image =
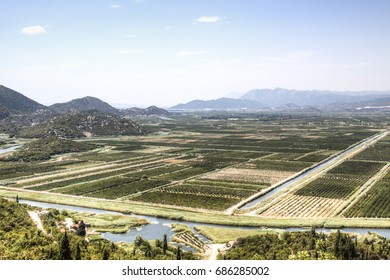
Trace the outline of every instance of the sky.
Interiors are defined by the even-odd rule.
[[[226,96],[233,92],[243,93],[256,88],[320,89],[333,90],[390,90],[390,1],[386,0],[284,0],[111,0],[51,0],[0,0],[0,84],[18,91],[43,104],[48,105],[86,96],[94,96],[112,104],[125,104],[143,106],[155,105],[167,107],[197,99],[213,99]]]

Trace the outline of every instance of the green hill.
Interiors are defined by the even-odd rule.
[[[31,113],[41,109],[48,109],[45,106],[40,104],[18,92],[4,86],[0,84],[0,119],[8,116],[11,114],[16,114]]]
[[[53,110],[59,114],[65,114],[67,113],[78,112],[95,111],[113,114],[118,114],[119,110],[113,107],[107,103],[97,98],[88,96],[80,99],[75,99],[65,103],[59,103],[51,105],[49,108]]]

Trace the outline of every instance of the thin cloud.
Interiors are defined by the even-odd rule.
[[[202,16],[198,18],[197,17],[196,22],[203,23],[215,23],[220,21],[221,19],[220,17],[216,16]]]
[[[46,29],[39,25],[35,26],[31,26],[25,27],[20,30],[21,32],[21,33],[29,35],[34,35],[46,33]]]
[[[175,54],[179,57],[180,57],[184,58],[196,55],[207,54],[208,52],[206,51],[201,50],[197,51],[180,51]]]
[[[110,8],[115,9],[121,8],[122,6],[118,4],[112,4],[110,7]]]
[[[143,53],[144,51],[144,49],[129,49],[125,50],[119,50],[114,52],[114,54],[128,54]]]
[[[76,68],[81,66],[81,64],[79,63],[60,63],[58,66],[62,68]]]
[[[139,36],[136,34],[129,34],[124,36],[126,37],[124,38],[136,38]]]
[[[165,31],[169,31],[171,28],[171,26],[169,25],[165,26],[164,29]]]

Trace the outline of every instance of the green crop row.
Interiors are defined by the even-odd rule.
[[[171,193],[176,193],[189,194],[205,196],[221,197],[241,199],[246,198],[255,193],[255,191],[248,190],[242,189],[235,189],[211,186],[194,185],[188,184],[183,184],[181,185],[177,185],[164,188],[164,192]]]
[[[100,173],[96,174],[88,175],[93,171],[88,171],[80,173],[75,174],[75,177],[68,179],[64,178],[69,178],[69,175],[66,176],[56,177],[52,180],[64,179],[60,181],[55,182],[51,182],[37,186],[29,188],[33,190],[44,191],[53,189],[60,188],[84,182],[87,182],[104,178],[112,176],[127,175],[130,177],[142,176],[142,174],[147,172],[160,165],[152,162],[141,166],[147,170],[143,171],[136,171],[142,167],[137,166],[138,167],[131,166],[127,168],[117,169],[119,167],[115,166],[100,171]]]
[[[228,188],[233,188],[242,189],[253,190],[258,191],[259,190],[270,186],[270,184],[265,185],[255,184],[251,184],[239,182],[225,181],[221,180],[205,179],[196,179],[198,180],[194,180],[188,181],[185,183],[193,185],[214,186]]]
[[[359,217],[382,218],[390,218],[390,172],[383,178],[377,182],[369,190],[369,191],[359,198],[359,200],[350,208],[346,211],[345,216],[348,217]]]
[[[169,181],[157,179],[149,179],[151,180],[145,179],[147,180],[140,180],[132,182],[124,183],[119,185],[107,187],[107,188],[90,193],[86,194],[86,196],[98,198],[115,199],[133,194],[144,191],[148,190],[170,183]],[[127,178],[130,179],[132,178]]]
[[[256,169],[268,170],[285,171],[294,172],[298,172],[312,165],[313,164],[309,162],[295,161],[285,161],[267,160],[263,159],[265,160],[258,160],[251,162],[255,165]]]
[[[360,161],[356,161],[348,160],[350,161],[345,161],[328,172],[330,174],[353,174],[357,175],[358,174],[368,176],[370,177],[380,170],[379,169],[383,167],[384,165],[383,163],[371,162]]]
[[[380,141],[360,153],[355,157],[356,159],[373,160],[383,161],[390,162],[390,142]]]
[[[168,193],[163,191],[157,190],[159,191],[154,191],[143,194],[137,197],[132,198],[132,200],[150,203],[162,204],[180,206],[198,208],[202,209],[219,210],[224,210],[240,201],[240,199],[207,196],[177,193]]]
[[[315,180],[297,191],[295,194],[307,196],[315,196],[338,199],[346,199],[357,189],[365,183],[383,167],[384,164],[373,162],[346,161],[332,169],[326,174]],[[335,173],[336,169],[339,173]]]
[[[139,180],[139,178],[132,178],[119,176],[117,177],[106,179],[83,183],[59,189],[55,189],[53,192],[65,194],[76,195],[85,195],[89,193],[94,192],[105,189],[109,189],[113,188]]]

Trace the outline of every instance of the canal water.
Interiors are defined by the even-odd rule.
[[[13,151],[21,146],[14,146],[12,147],[7,148],[3,149],[0,149],[0,154],[2,154],[8,152]]]

